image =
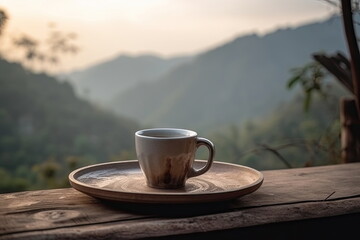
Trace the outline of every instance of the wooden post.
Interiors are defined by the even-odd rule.
[[[341,135],[341,145],[342,149],[341,156],[343,162],[346,163],[352,162],[356,162],[360,161],[360,142],[359,138],[360,134],[360,122],[357,110],[356,103],[355,99],[345,98],[341,99],[340,110]]]
[[[350,55],[350,60],[354,92],[356,103],[357,114],[360,116],[360,56],[358,44],[358,40],[355,33],[354,27],[352,7],[352,0],[341,0],[342,12],[343,18],[343,22],[345,34]]]

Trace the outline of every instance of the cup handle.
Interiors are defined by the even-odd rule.
[[[205,146],[208,148],[209,152],[209,154],[207,162],[205,166],[198,170],[197,170],[192,167],[189,169],[188,178],[198,176],[202,174],[203,174],[209,170],[213,162],[213,160],[215,152],[215,147],[213,143],[209,140],[205,138],[197,137],[196,141],[196,146],[197,150],[200,146]]]

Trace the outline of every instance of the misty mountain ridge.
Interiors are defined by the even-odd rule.
[[[144,124],[156,126],[171,126],[198,129],[212,129],[222,125],[232,124],[262,116],[271,111],[280,103],[291,99],[297,91],[290,91],[286,89],[286,83],[291,75],[290,70],[296,67],[300,67],[312,60],[311,55],[315,52],[323,51],[329,53],[340,51],[346,53],[345,40],[340,17],[335,16],[326,20],[293,28],[280,29],[271,33],[261,36],[254,34],[238,37],[232,41],[198,55],[190,62],[186,62],[163,75],[156,81],[139,84],[131,89],[117,96],[109,107],[118,113],[136,119]]]
[[[78,95],[82,96],[96,102],[105,103],[110,100],[116,95],[123,93],[123,92],[141,82],[153,81],[170,69],[192,58],[191,57],[185,56],[181,56],[169,58],[165,58],[150,54],[135,56],[123,54],[115,58],[82,70],[76,71],[65,75],[66,78],[70,79],[76,90]]]

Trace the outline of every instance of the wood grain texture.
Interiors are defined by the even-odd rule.
[[[342,165],[284,170],[267,171],[263,172],[265,180],[263,185],[258,191],[233,201],[215,203],[166,205],[162,204],[145,204],[104,202],[83,194],[73,189],[61,189],[41,191],[24,192],[0,195],[0,239],[108,239],[112,238],[123,239],[169,236],[244,228],[252,226],[263,226],[274,223],[284,223],[292,221],[356,214],[360,214],[360,162]]]

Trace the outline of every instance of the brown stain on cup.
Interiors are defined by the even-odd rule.
[[[165,171],[163,175],[163,182],[166,184],[170,184],[172,182],[171,167],[172,166],[171,163],[171,158],[167,158],[166,160],[166,164]]]

